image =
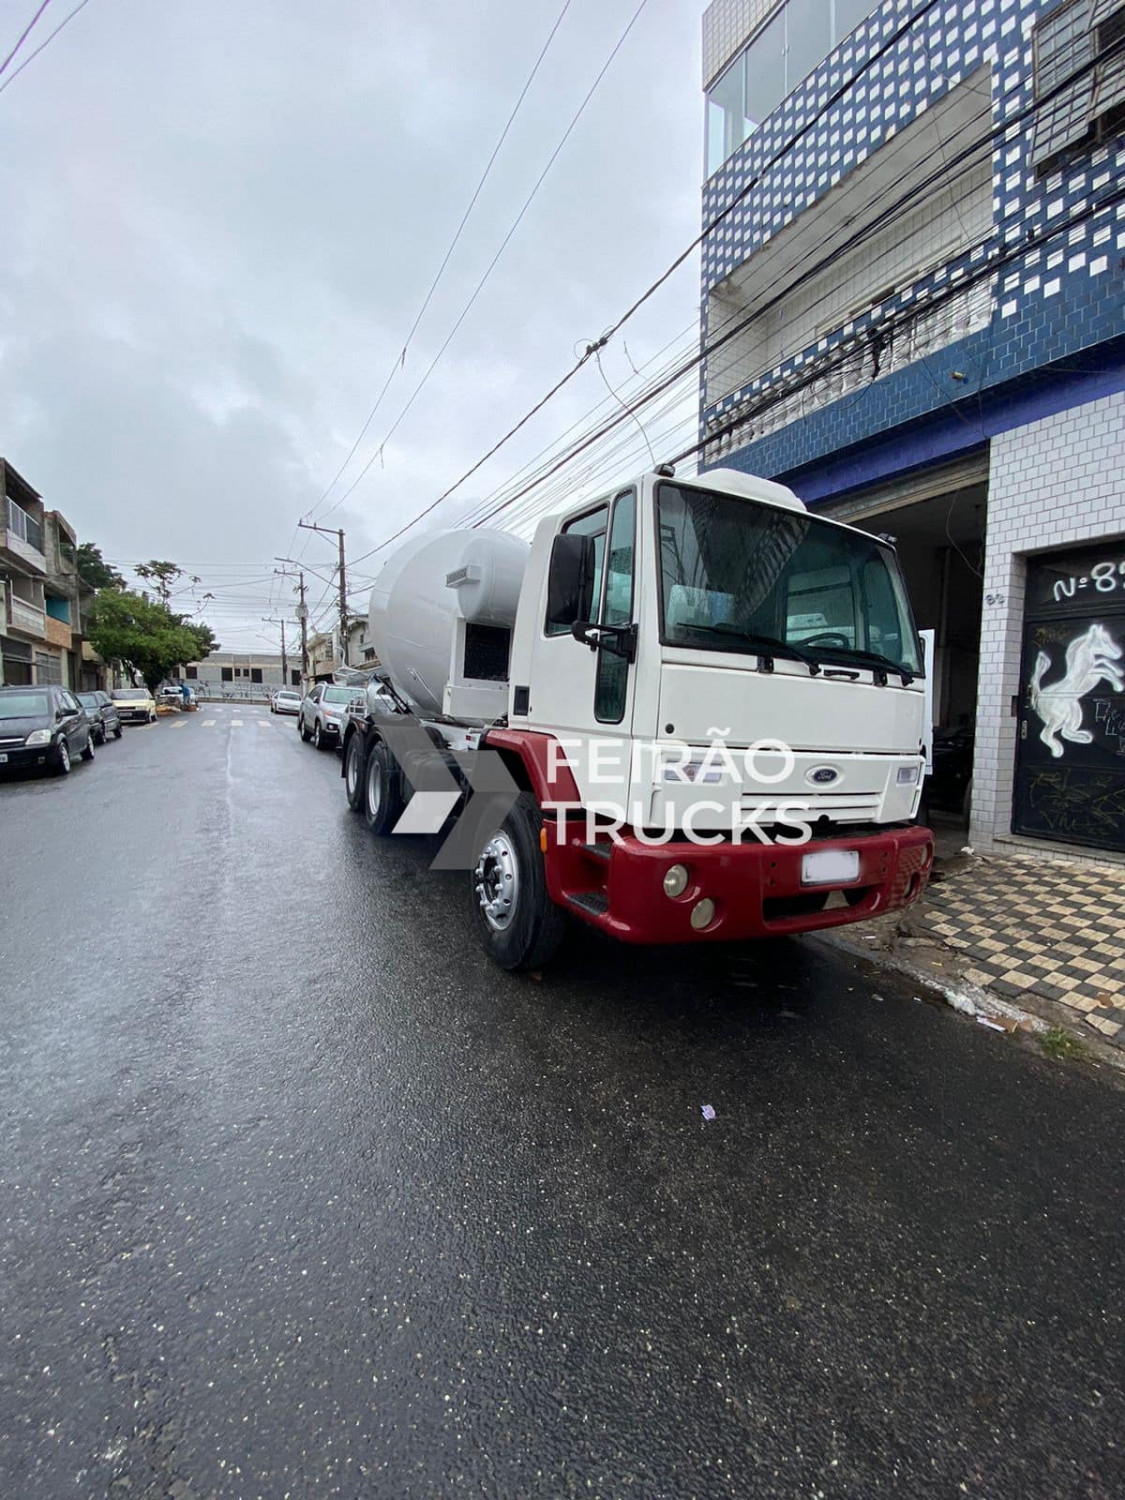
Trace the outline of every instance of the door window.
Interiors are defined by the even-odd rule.
[[[627,626],[632,622],[635,537],[635,495],[628,491],[616,499],[605,560],[605,589],[599,623],[608,626]],[[595,696],[595,716],[599,722],[616,723],[621,721],[625,711],[630,663],[626,657],[599,647]]]
[[[562,532],[571,534],[594,537],[595,559],[592,595],[595,602],[599,600],[604,559],[606,525],[608,518],[608,506],[602,506],[563,525]],[[569,633],[568,627],[547,622],[544,632],[550,637]]]

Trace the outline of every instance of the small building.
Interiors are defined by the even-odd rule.
[[[288,681],[283,675],[280,653],[215,651],[201,661],[185,664],[176,680],[184,680],[204,697],[260,697],[283,686],[300,686],[299,658],[295,667],[291,660],[286,663]]]
[[[84,639],[85,617],[95,595],[78,577],[76,558],[77,537],[73,527],[58,510],[47,510],[39,493],[5,460],[0,458],[0,685],[59,684],[75,689],[104,685],[104,670]]]

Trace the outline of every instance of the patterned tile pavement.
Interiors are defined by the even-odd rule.
[[[936,937],[963,957],[967,979],[1013,999],[1035,994],[1068,1005],[1107,1039],[1125,1047],[1125,877],[1099,870],[1057,863],[980,857],[952,870],[930,888],[917,915],[917,929]]]

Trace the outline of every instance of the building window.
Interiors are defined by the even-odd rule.
[[[61,666],[61,658],[48,652],[35,651],[35,664],[36,680],[38,685],[55,684],[61,684],[62,679]]]
[[[714,174],[780,104],[875,7],[878,0],[786,0],[706,92],[707,176]]]
[[[1125,48],[1093,67],[1089,65],[1125,38],[1125,0],[1068,0],[1038,22],[1034,32],[1034,80],[1036,100],[1044,100],[1036,115],[1032,153],[1034,165],[1042,173],[1053,169],[1062,153],[1081,146],[1091,139],[1098,127],[1112,130],[1119,126],[1121,107],[1125,102]]]
[[[232,669],[225,666],[221,668],[221,682],[230,682],[232,679]]]
[[[198,669],[193,666],[187,666],[185,669],[185,676],[188,681],[193,681],[198,679]]]
[[[299,669],[292,669],[290,673],[291,685],[297,688],[300,684],[301,678]]]
[[[252,683],[261,684],[262,682],[262,669],[256,668],[250,668],[250,678]]]

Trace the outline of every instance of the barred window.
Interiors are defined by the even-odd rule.
[[[1096,128],[1112,127],[1125,98],[1125,0],[1067,0],[1038,23],[1034,35],[1034,77],[1036,100],[1044,100],[1037,113],[1033,141],[1033,162],[1038,169],[1048,171],[1063,152],[1087,142]]]

